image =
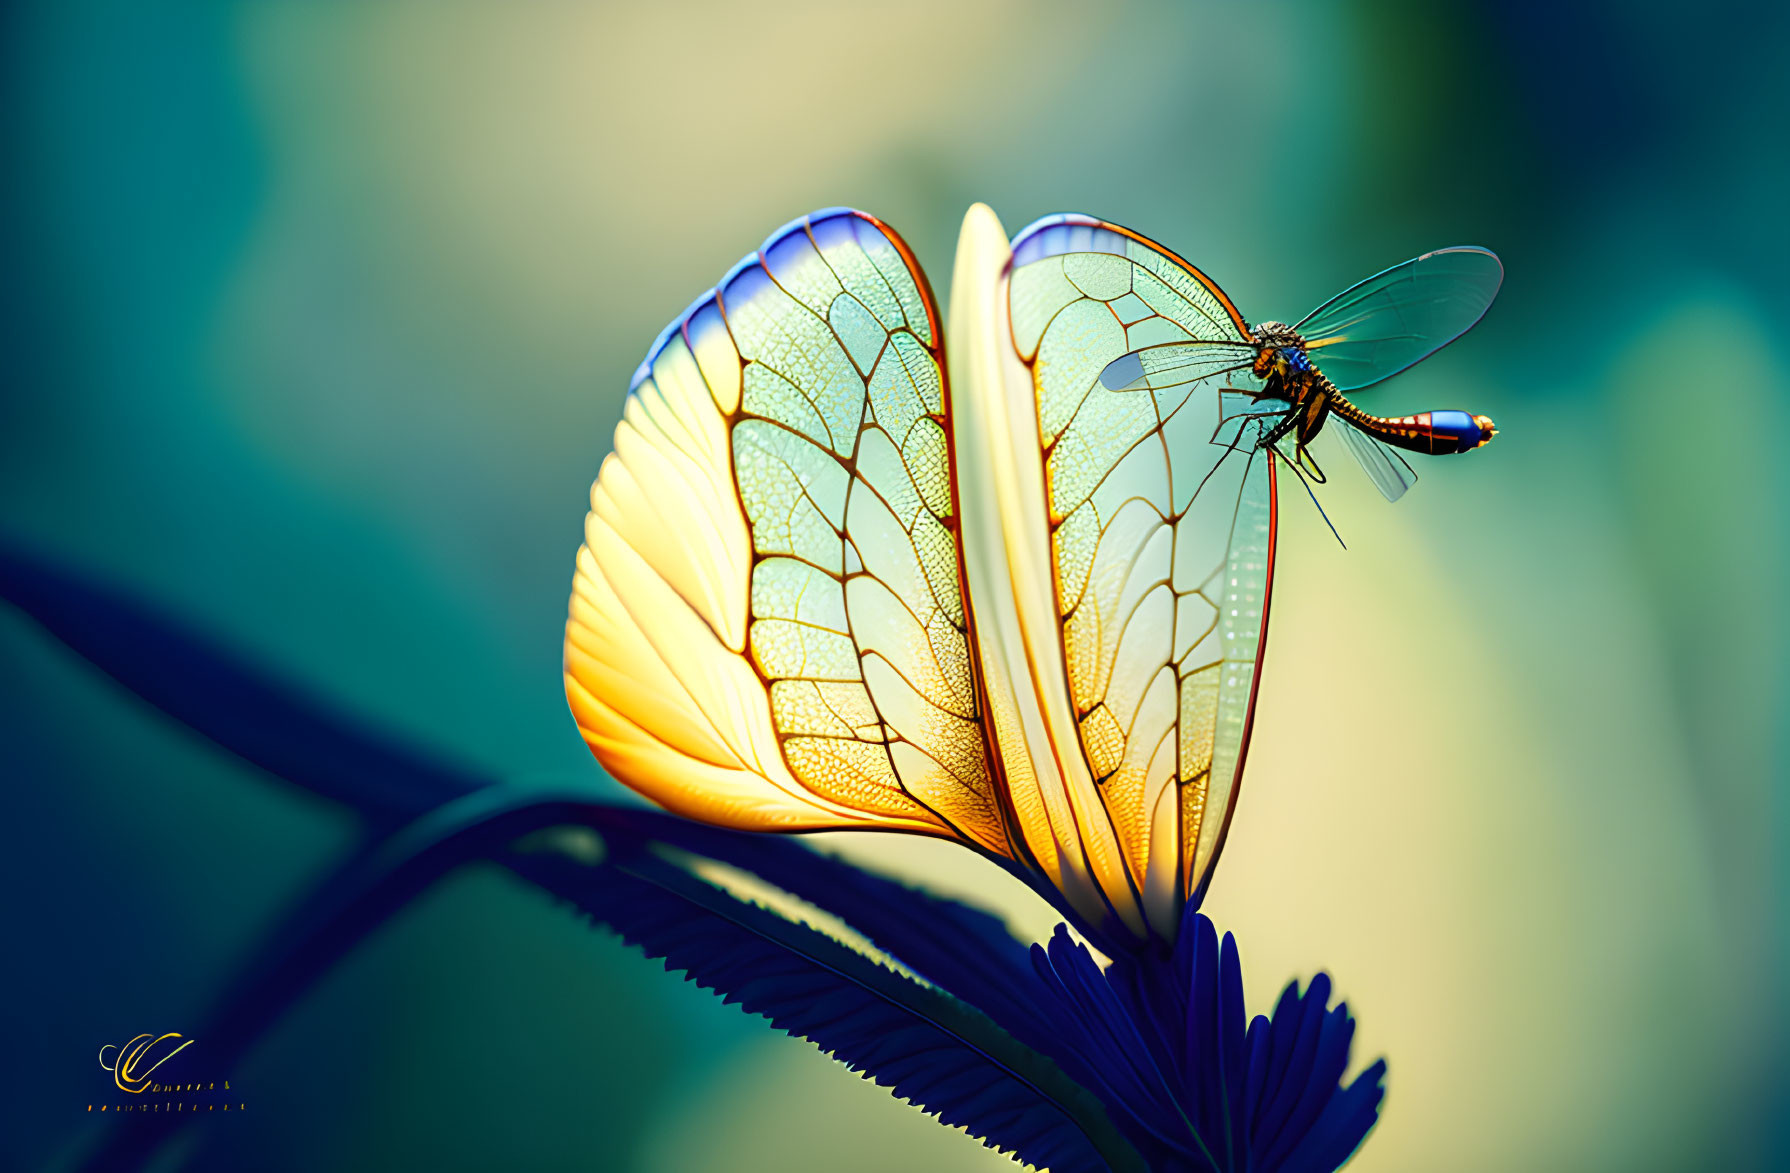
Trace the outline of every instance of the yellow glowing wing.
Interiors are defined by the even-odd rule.
[[[1013,347],[1032,377],[1048,507],[1050,558],[1068,694],[1081,751],[1110,829],[1081,827],[1091,869],[1113,909],[1137,931],[1127,906],[1140,907],[1155,934],[1172,937],[1182,903],[1211,873],[1234,800],[1248,733],[1267,601],[1273,533],[1273,471],[1269,454],[1255,449],[1268,417],[1250,404],[1254,351],[1245,322],[1219,288],[1181,259],[1127,230],[1085,217],[1060,215],[1032,226],[1013,240],[1009,298]]]
[[[950,472],[948,403],[936,309],[916,264],[895,233],[863,213],[831,209],[786,226],[667,329],[637,373],[615,445],[594,486],[567,629],[565,686],[586,742],[616,778],[679,814],[748,829],[884,828],[958,837],[1001,855],[1012,854],[987,752],[971,658]]]

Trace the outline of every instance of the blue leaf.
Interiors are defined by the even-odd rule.
[[[621,825],[751,872],[806,902],[836,916],[913,971],[976,1006],[1009,1032],[1036,1049],[1048,1049],[1057,1035],[1051,1022],[1025,994],[1031,984],[1027,949],[997,916],[950,898],[939,897],[808,849],[800,841],[699,825],[659,811],[615,808],[603,818],[603,826]]]
[[[1048,949],[1034,948],[1035,972],[1058,1025],[1063,1048],[1055,1052],[1067,1071],[1102,1096],[1117,1123],[1153,1168],[1188,1168],[1214,1173],[1327,1173],[1347,1161],[1374,1125],[1384,1090],[1385,1064],[1377,1061],[1344,1088],[1340,1082],[1347,1068],[1354,1027],[1345,1005],[1329,1008],[1330,980],[1319,973],[1301,994],[1296,982],[1288,986],[1271,1016],[1246,1025],[1239,954],[1229,933],[1220,940],[1209,918],[1189,909],[1171,958],[1122,957],[1102,971],[1085,948],[1060,929]]]
[[[943,991],[905,976],[821,933],[714,887],[664,849],[611,834],[605,841],[611,855],[592,869],[555,854],[511,863],[520,873],[541,882],[648,954],[792,1034],[811,1040],[828,1053],[909,1101],[1029,1163],[1058,1170],[1144,1169],[1142,1161],[1112,1126],[1101,1103],[1047,1058],[1016,1040],[975,1009]]]

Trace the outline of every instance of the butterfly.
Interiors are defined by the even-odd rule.
[[[1050,216],[1009,240],[991,209],[977,204],[966,217],[954,269],[948,339],[927,279],[900,235],[866,212],[828,208],[783,227],[668,326],[636,372],[613,446],[593,486],[566,629],[565,680],[570,709],[594,755],[614,777],[673,812],[741,830],[901,830],[958,840],[1026,879],[1100,947],[1134,949],[1171,944],[1187,901],[1200,899],[1224,843],[1247,751],[1269,606],[1276,526],[1276,461],[1295,460],[1332,414],[1375,460],[1386,444],[1432,445],[1462,429],[1448,412],[1396,421],[1367,416],[1342,396],[1410,365],[1476,322],[1495,291],[1483,250],[1443,250],[1359,284],[1294,326],[1250,326],[1213,281],[1177,255],[1133,231],[1085,216]]]

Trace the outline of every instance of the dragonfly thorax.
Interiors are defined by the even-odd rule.
[[[1303,374],[1313,371],[1305,352],[1306,342],[1292,327],[1280,322],[1267,321],[1258,324],[1252,332],[1252,340],[1259,349],[1254,364],[1254,376],[1264,379],[1275,373],[1285,375],[1292,372]]]

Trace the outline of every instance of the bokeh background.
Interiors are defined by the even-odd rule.
[[[808,209],[847,202],[902,230],[945,292],[958,220],[971,200],[989,201],[1013,230],[1050,211],[1085,210],[1143,230],[1206,267],[1252,318],[1293,318],[1350,282],[1434,246],[1480,242],[1503,255],[1509,278],[1491,315],[1458,346],[1372,395],[1387,412],[1459,406],[1499,420],[1497,444],[1465,459],[1423,462],[1421,484],[1394,509],[1342,463],[1324,499],[1347,551],[1303,501],[1284,496],[1280,578],[1249,780],[1207,910],[1240,938],[1251,1005],[1325,967],[1360,1018],[1356,1060],[1390,1058],[1385,1116],[1352,1168],[1367,1171],[1764,1169],[1790,1167],[1785,1061],[1787,487],[1781,454],[1790,253],[1781,5],[1370,1],[1350,5],[919,0],[896,4],[112,3],[10,3],[0,39],[5,370],[0,396],[0,533],[144,596],[375,722],[518,784],[581,785],[614,796],[567,718],[559,678],[561,625],[582,512],[632,369],[660,327],[773,228]],[[638,957],[500,873],[472,870],[419,901],[308,998],[236,1073],[252,1111],[190,1132],[174,1163],[193,1170],[991,1170],[1001,1159]],[[0,610],[0,928],[9,1079],[0,1103],[0,1164],[53,1169],[92,1142],[99,1043],[192,1022],[262,928],[352,842],[349,815],[225,756],[135,701],[10,610]],[[994,869],[938,844],[857,840],[833,845],[1001,906],[1028,932],[1051,917]]]

